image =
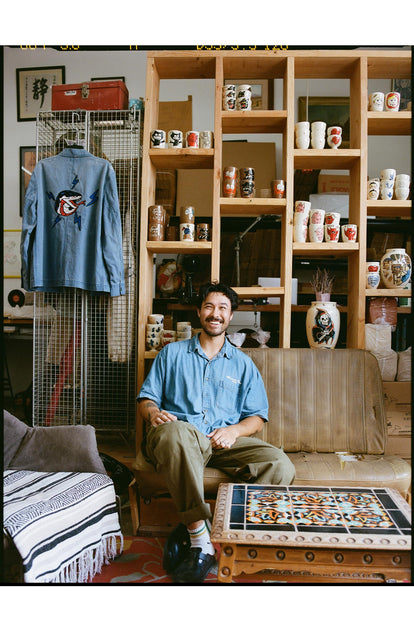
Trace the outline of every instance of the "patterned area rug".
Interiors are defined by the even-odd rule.
[[[124,536],[124,552],[108,565],[103,567],[101,573],[93,578],[92,583],[97,584],[139,584],[158,583],[173,584],[172,578],[165,572],[162,566],[163,551],[165,538],[130,537]],[[213,568],[204,582],[208,584],[217,583],[217,568]],[[243,577],[242,581],[235,577],[232,583],[261,583],[257,579],[253,580]],[[264,578],[261,582],[267,582]]]

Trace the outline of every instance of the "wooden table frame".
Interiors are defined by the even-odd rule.
[[[219,489],[211,534],[212,541],[220,544],[221,548],[218,571],[218,582],[230,583],[233,577],[246,575],[251,579],[261,572],[257,578],[277,581],[347,583],[396,582],[411,582],[411,541],[410,536],[393,535],[355,534],[351,537],[333,533],[303,532],[266,531],[266,529],[251,531],[229,529],[229,522],[233,484],[222,484]],[[387,490],[406,518],[410,518],[410,508],[397,491]]]

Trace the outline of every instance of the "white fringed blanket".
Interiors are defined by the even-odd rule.
[[[117,511],[113,481],[106,474],[69,472],[48,473],[7,469],[4,473],[4,509],[3,520],[4,530],[12,539],[23,560],[24,580],[28,583],[86,583],[100,572],[103,564],[108,564],[124,546]]]

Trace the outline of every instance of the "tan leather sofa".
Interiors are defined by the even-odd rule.
[[[411,466],[399,457],[386,455],[387,434],[381,373],[376,358],[369,352],[356,349],[323,350],[319,349],[283,349],[257,348],[242,350],[255,362],[264,380],[269,400],[269,419],[259,436],[285,451],[295,465],[296,471],[295,485],[323,485],[389,487],[397,490],[406,498],[411,482]],[[135,533],[146,523],[165,526],[178,522],[178,517],[169,519],[166,514],[151,521],[151,507],[159,512],[161,500],[168,501],[168,489],[164,479],[139,452],[133,469],[135,481],[130,488],[130,494],[133,529]],[[206,468],[204,478],[206,499],[214,499],[220,483],[230,480],[221,470]],[[147,520],[143,523],[143,511]]]

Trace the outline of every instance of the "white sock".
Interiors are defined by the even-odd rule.
[[[210,533],[207,525],[205,521],[202,522],[204,523],[197,528],[193,530],[188,529],[189,533],[191,542],[191,547],[196,547],[201,548],[202,552],[207,554],[214,555],[215,551],[214,547],[210,539]]]

